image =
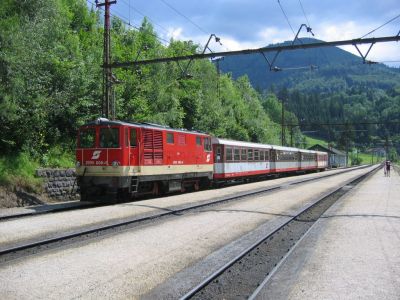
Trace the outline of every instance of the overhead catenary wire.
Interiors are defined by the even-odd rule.
[[[376,38],[356,39],[325,42],[319,42],[303,44],[271,46],[253,49],[238,50],[222,52],[208,53],[199,53],[187,55],[177,56],[162,57],[137,61],[116,62],[109,65],[114,68],[134,66],[158,63],[165,63],[171,61],[176,61],[196,59],[202,59],[220,56],[234,56],[240,54],[248,54],[266,52],[287,51],[291,51],[299,49],[305,49],[325,47],[335,46],[371,44],[372,43],[376,44],[379,43],[400,41],[400,36],[396,35],[397,36],[388,36]]]
[[[182,13],[177,9],[166,1],[164,0],[159,0],[163,3],[177,14],[184,18],[185,19],[193,25],[203,33],[208,35],[209,33],[193,21],[188,17]]]
[[[111,16],[116,18],[118,19],[124,24],[134,29],[139,30],[140,30],[140,27],[130,23],[126,18],[114,13],[110,13]],[[169,41],[160,37],[157,34],[153,33],[149,33],[153,36],[159,40],[161,44],[162,44],[167,47],[170,43]],[[95,4],[94,2],[90,0],[85,0],[89,3],[95,6]],[[104,10],[101,6],[99,9]],[[165,43],[167,44],[164,44]]]
[[[296,34],[289,20],[287,15],[284,10],[282,4],[281,6],[280,0],[277,0],[277,1],[282,12],[288,24],[291,29],[291,32],[292,30],[294,36],[296,36]]]
[[[380,29],[388,24],[392,22],[398,18],[400,17],[400,14],[398,14],[398,15],[394,17],[378,27],[369,32],[361,37],[362,38],[363,38]]]
[[[301,0],[299,0],[299,3],[302,10],[304,16],[306,20],[307,24],[308,27],[312,27],[310,25],[310,23],[308,19],[303,6]]]
[[[146,17],[151,23],[155,25],[161,29],[166,33],[168,33],[168,29],[167,29],[163,26],[160,24],[156,22],[146,14],[134,7],[131,7],[131,0],[119,0],[122,2],[126,4],[129,8],[129,10],[132,10],[136,12],[143,17]]]
[[[161,2],[172,10],[177,14],[182,17],[193,25],[204,34],[209,35],[209,31],[208,33],[206,30],[196,23],[195,22],[180,11],[165,0],[160,0]],[[228,52],[229,50],[229,48],[228,48],[219,41],[219,44],[224,47]]]

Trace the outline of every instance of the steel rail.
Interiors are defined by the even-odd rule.
[[[380,169],[380,164],[378,166],[364,174],[359,175],[355,178],[351,179],[340,185],[340,187],[333,189],[319,197],[311,204],[305,207],[299,212],[295,215],[291,216],[289,220],[285,222],[273,231],[267,235],[261,238],[224,265],[210,275],[206,278],[200,283],[179,299],[181,300],[186,300],[192,298],[209,284],[218,278],[222,274],[252,251],[261,244],[268,239],[278,232],[283,228],[297,219],[299,216],[313,208],[319,204],[324,200],[329,197],[337,193],[342,190],[345,186],[361,181],[375,172]],[[264,281],[263,284],[271,277],[273,272],[277,270],[281,263],[278,263]],[[290,250],[284,257],[283,259],[287,257],[290,252]],[[254,292],[261,290],[261,286]],[[294,247],[299,243],[297,243],[292,247]],[[252,295],[250,298],[253,299]]]
[[[3,258],[8,255],[16,255],[20,257],[26,255],[17,255],[18,253],[30,250],[28,254],[35,253],[46,250],[52,245],[56,248],[64,245],[64,243],[75,238],[84,237],[85,240],[94,237],[98,237],[106,234],[110,230],[120,228],[138,223],[142,223],[164,217],[181,214],[181,213],[209,206],[218,205],[223,203],[268,193],[291,186],[309,182],[322,180],[330,177],[340,175],[357,170],[367,168],[370,166],[368,165],[355,168],[343,170],[345,171],[325,175],[325,176],[309,178],[300,180],[295,180],[290,182],[272,186],[267,188],[262,188],[249,192],[245,192],[239,193],[234,196],[230,195],[218,198],[215,198],[208,202],[195,205],[174,210],[172,208],[166,212],[148,216],[131,219],[116,223],[102,226],[92,229],[77,231],[73,233],[57,237],[45,239],[30,243],[7,248],[0,250],[0,263],[14,259]],[[56,245],[57,243],[61,243],[61,245]]]

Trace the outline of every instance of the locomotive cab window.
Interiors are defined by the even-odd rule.
[[[170,144],[174,144],[174,134],[169,132],[167,134],[167,143]]]
[[[204,139],[204,150],[207,151],[211,151],[211,139],[207,137],[205,138]]]
[[[100,147],[103,148],[118,148],[119,146],[119,128],[112,128],[108,127],[106,128],[101,128],[100,131]]]
[[[132,128],[130,130],[130,147],[136,147],[137,145],[137,133],[136,129]]]
[[[94,128],[92,128],[88,129],[80,130],[79,135],[79,147],[82,148],[93,148],[95,147],[96,133]]]
[[[201,138],[202,137],[196,136],[196,145],[201,146],[202,145]]]

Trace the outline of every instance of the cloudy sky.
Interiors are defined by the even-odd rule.
[[[359,38],[393,18],[400,15],[400,0],[265,0],[204,0],[200,1],[176,0],[117,0],[117,4],[112,6],[112,13],[139,27],[144,15],[149,18],[160,38],[167,41],[171,38],[182,40],[192,40],[201,45],[205,44],[210,34],[214,33],[221,38],[222,46],[215,43],[209,44],[213,51],[221,51],[263,47],[269,44],[293,39],[294,35],[288,21],[296,33],[302,23],[309,24],[315,34],[315,38],[328,41]],[[377,61],[400,61],[400,42],[376,44],[371,51],[369,59]],[[392,22],[367,37],[376,37],[396,35],[400,32],[400,16]],[[304,29],[300,37],[311,37]],[[349,46],[344,49],[356,53],[354,47]],[[400,63],[389,63],[394,66]]]

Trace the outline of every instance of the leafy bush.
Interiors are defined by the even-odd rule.
[[[75,157],[74,152],[68,149],[64,149],[60,146],[53,146],[55,147],[48,149],[47,153],[43,154],[40,162],[43,167],[60,168],[70,168],[74,167]]]

